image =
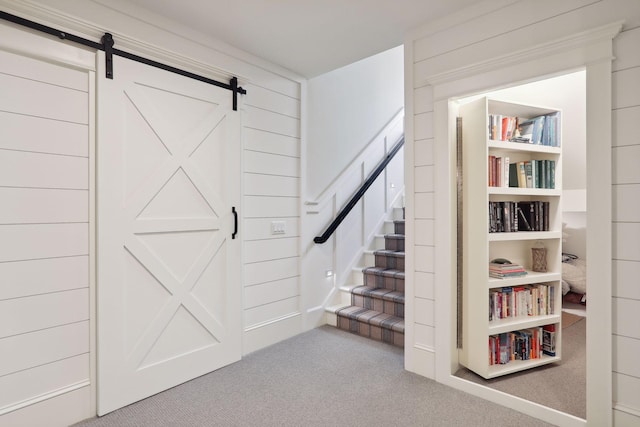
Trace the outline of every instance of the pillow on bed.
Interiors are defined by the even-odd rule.
[[[580,294],[586,294],[586,261],[581,259],[576,259],[569,262],[562,263],[562,279],[568,283],[571,289],[571,291]]]

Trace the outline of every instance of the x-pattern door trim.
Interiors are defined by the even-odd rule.
[[[159,337],[168,326],[180,307],[183,306],[215,339],[226,334],[225,328],[218,319],[203,306],[191,292],[219,251],[227,238],[221,233],[215,233],[193,263],[184,279],[177,278],[158,257],[136,236],[153,233],[203,231],[220,231],[221,227],[219,218],[139,219],[140,215],[166,185],[181,169],[212,210],[212,214],[219,216],[215,210],[225,206],[201,174],[191,157],[223,120],[228,112],[222,107],[218,106],[197,126],[185,135],[179,144],[171,144],[166,139],[165,122],[154,106],[139,88],[131,86],[124,92],[128,98],[162,143],[169,155],[154,172],[127,198],[124,213],[130,228],[124,232],[124,247],[171,295],[170,299],[158,312],[139,338],[128,356],[128,361],[133,369],[139,369]],[[171,147],[178,147],[172,151]]]

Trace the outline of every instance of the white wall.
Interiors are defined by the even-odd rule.
[[[313,199],[320,195],[382,129],[387,122],[404,106],[404,72],[403,47],[397,47],[309,80],[307,86],[308,95],[306,125],[306,198]]]
[[[640,424],[640,373],[637,362],[631,363],[630,358],[635,361],[640,353],[640,269],[640,170],[640,140],[637,134],[637,127],[640,122],[640,50],[640,12],[637,8],[623,11],[628,20],[635,19],[635,25],[624,32],[614,41],[614,52],[616,59],[613,64],[613,139],[612,143],[613,171],[613,282],[613,362],[614,402],[616,425],[627,426]]]
[[[434,157],[434,123],[448,118],[434,115],[436,103],[442,101],[425,75],[436,80],[448,71],[476,67],[475,79],[485,75],[488,90],[494,80],[503,82],[513,64],[505,63],[500,72],[482,74],[491,60],[500,61],[505,53],[520,51],[523,47],[546,43],[549,49],[564,37],[624,19],[623,32],[614,41],[615,58],[612,75],[613,111],[612,165],[613,175],[613,217],[612,230],[613,258],[612,298],[613,312],[613,416],[615,425],[626,426],[637,425],[640,420],[640,374],[630,358],[638,356],[640,297],[637,278],[640,274],[640,216],[640,177],[637,165],[640,158],[640,146],[635,128],[640,117],[640,57],[637,47],[640,43],[640,3],[635,0],[572,0],[563,2],[522,0],[485,2],[482,9],[477,9],[445,19],[417,31],[407,39],[408,64],[413,64],[406,72],[408,97],[407,108],[407,133],[410,137],[407,166],[413,168],[414,174],[407,174],[408,250],[416,255],[407,259],[408,296],[407,323],[414,341],[405,348],[407,368],[435,378],[437,354],[445,347],[437,347],[433,337],[437,326],[434,320],[438,298],[433,293],[433,278],[438,272],[448,275],[434,260],[444,249],[436,246],[436,239],[418,246],[410,236],[414,228],[411,220],[430,217],[449,208],[437,205],[432,177],[440,165],[447,168],[447,159],[441,151]],[[461,74],[454,87],[445,80],[438,84],[439,90],[464,93],[465,86],[472,87],[471,80]],[[429,335],[418,335],[419,328],[424,327],[426,318]],[[536,78],[534,69],[528,78]]]
[[[93,218],[91,203],[94,125],[90,105],[94,98],[94,56],[79,48],[63,45],[0,21],[0,206],[0,340],[0,425],[21,425],[70,424],[92,415],[91,357],[95,350],[91,334],[95,285],[91,279],[92,234]],[[48,417],[45,411],[53,406],[58,408],[57,417]]]

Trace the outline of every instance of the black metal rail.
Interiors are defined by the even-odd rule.
[[[384,159],[380,162],[376,168],[343,208],[341,210],[333,221],[327,228],[322,235],[314,238],[314,242],[318,244],[325,243],[343,221],[350,212],[364,195],[368,189],[391,161],[404,144],[404,136],[402,136],[396,143]]]
[[[237,111],[237,98],[238,94],[247,94],[246,90],[238,85],[238,81],[236,77],[231,78],[229,83],[220,82],[200,75],[165,64],[114,48],[114,41],[111,33],[105,33],[101,39],[101,42],[96,42],[20,17],[0,10],[0,18],[13,23],[69,41],[98,50],[105,51],[106,65],[106,78],[113,79],[114,74],[112,56],[115,55],[148,65],[157,68],[193,79],[232,91],[233,95],[233,110]]]

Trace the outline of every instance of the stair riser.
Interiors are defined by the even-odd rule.
[[[393,219],[396,220],[401,220],[405,219],[405,215],[404,208],[393,208]]]
[[[340,303],[345,306],[351,304],[352,296],[353,295],[349,292],[344,291],[340,291]]]
[[[375,255],[372,253],[365,253],[363,263],[364,266],[370,266],[375,265]]]
[[[399,317],[404,317],[404,304],[361,295],[352,295],[350,303],[351,305],[381,312]]]
[[[351,319],[338,315],[337,318],[337,326],[338,328],[361,336],[395,345],[399,347],[404,347],[404,334],[392,330],[384,329],[378,326],[372,325],[356,320]]]
[[[405,292],[405,285],[404,278],[400,278],[381,276],[369,273],[363,273],[363,285],[378,288],[382,288],[401,292]]]
[[[404,235],[405,233],[405,223],[403,222],[399,223],[394,223],[394,234]]]
[[[383,255],[375,255],[375,267],[394,269],[404,271],[405,267],[405,261],[404,257],[389,256]]]
[[[394,234],[396,229],[395,226],[394,222],[390,221],[386,221],[384,227],[384,234]]]
[[[385,248],[386,250],[397,251],[404,251],[405,249],[405,243],[404,238],[397,238],[385,237]]]

